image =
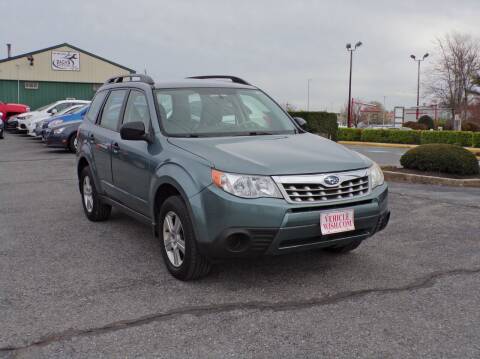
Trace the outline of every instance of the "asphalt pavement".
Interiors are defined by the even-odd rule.
[[[83,214],[75,172],[75,156],[64,151],[48,149],[36,140],[24,136],[7,134],[0,144],[0,358],[105,358],[110,357],[207,358],[292,358],[296,357],[375,358],[480,358],[480,190],[390,183],[391,222],[386,230],[374,236],[349,255],[331,255],[320,251],[251,260],[238,260],[217,264],[209,277],[199,281],[184,283],[171,277],[163,264],[157,240],[152,237],[150,229],[114,209],[109,222],[90,223]]]
[[[366,156],[370,158],[382,166],[400,166],[400,159],[403,154],[409,149],[407,148],[385,147],[376,147],[352,145],[345,145],[349,148]]]

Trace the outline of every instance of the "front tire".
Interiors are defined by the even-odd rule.
[[[82,198],[82,203],[86,217],[91,221],[104,221],[108,219],[110,215],[111,211],[111,206],[103,203],[102,202],[98,193],[95,186],[91,172],[88,166],[82,169],[80,177],[80,190]]]
[[[199,253],[197,247],[192,223],[186,205],[180,196],[172,196],[165,200],[162,206],[158,217],[159,235],[161,246],[162,255],[168,270],[174,277],[180,280],[185,281],[196,279],[206,276],[209,272],[211,268],[211,264],[208,259]]]
[[[77,149],[76,147],[77,143],[77,139],[76,132],[69,137],[68,144],[68,150],[73,153],[76,153]]]

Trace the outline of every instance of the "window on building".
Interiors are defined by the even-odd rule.
[[[25,89],[31,89],[35,90],[38,89],[39,85],[38,82],[25,82]]]

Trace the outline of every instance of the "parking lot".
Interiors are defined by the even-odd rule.
[[[7,134],[0,146],[0,357],[152,357],[357,357],[380,358],[439,357],[476,358],[480,357],[480,190],[390,183],[391,221],[387,229],[368,240],[357,250],[345,256],[333,256],[321,251],[252,260],[237,260],[216,264],[210,277],[194,282],[179,282],[168,273],[161,258],[159,244],[152,236],[149,228],[114,210],[110,222],[90,223],[83,214],[75,173],[75,156],[62,150],[48,149],[37,140],[21,135]]]

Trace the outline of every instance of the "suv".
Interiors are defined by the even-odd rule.
[[[77,171],[84,213],[92,221],[102,221],[108,219],[113,206],[150,225],[161,243],[161,251],[168,269],[172,275],[181,280],[198,278],[208,273],[213,259],[235,257],[282,254],[296,251],[323,248],[336,253],[348,252],[359,246],[361,242],[387,226],[390,214],[387,203],[387,188],[381,169],[369,159],[329,140],[304,131],[305,120],[293,118],[260,89],[239,78],[231,76],[199,76],[178,82],[156,83],[148,76],[135,74],[109,79],[98,91],[78,131]]]

